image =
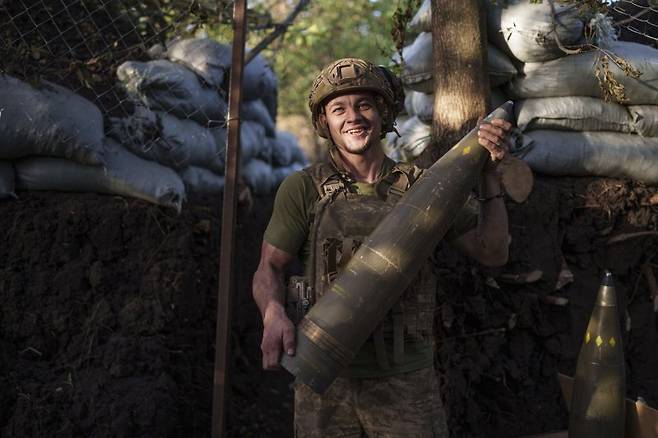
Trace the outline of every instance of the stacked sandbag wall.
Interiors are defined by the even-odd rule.
[[[231,47],[209,38],[175,39],[164,45],[155,46],[148,51],[153,60],[144,62],[130,61],[118,66],[117,73],[119,83],[136,104],[134,113],[126,117],[111,119],[110,135],[137,155],[175,169],[182,178],[189,192],[216,193],[223,191],[226,139],[226,127],[228,87],[231,62]],[[254,193],[261,195],[272,193],[287,174],[304,166],[307,162],[295,138],[284,132],[276,130],[277,80],[271,68],[261,56],[257,56],[244,67],[243,86],[243,101],[241,105],[241,177]]]
[[[584,11],[578,4],[550,0],[540,3],[523,0],[496,2],[487,0],[488,58],[492,105],[496,106],[508,99],[514,100],[518,128],[513,137],[512,153],[526,161],[533,170],[550,175],[565,176],[598,176],[630,178],[647,183],[658,183],[658,108],[658,50],[648,45],[619,41],[610,18],[601,13]],[[399,158],[409,160],[419,155],[429,143],[434,100],[433,91],[430,0],[425,0],[409,25],[411,34],[420,32],[413,42],[403,49],[402,79],[407,89],[406,106],[407,117],[398,120],[401,138],[390,134],[388,143],[392,153],[400,153]]]
[[[416,37],[402,51],[402,61],[397,54],[393,55],[396,63],[401,61],[402,69],[400,75],[405,88],[405,113],[396,120],[399,136],[393,132],[386,137],[386,149],[388,154],[395,159],[409,161],[420,155],[430,142],[434,100],[434,90],[430,0],[425,0],[410,22],[407,34]],[[507,55],[490,43],[487,47],[489,82],[490,80],[492,105],[498,106],[508,100],[501,88],[519,74],[517,69]]]
[[[49,190],[94,192],[130,196],[180,210],[188,192],[217,193],[223,191],[226,132],[228,72],[230,68],[230,47],[208,38],[173,40],[165,47],[155,47],[149,52],[154,59],[146,62],[127,61],[116,69],[118,82],[134,105],[133,113],[124,117],[105,117],[95,104],[66,88],[49,82],[33,85],[5,74],[0,75],[0,93],[2,105],[0,120],[0,199],[15,197],[16,190]],[[254,193],[260,195],[272,193],[287,174],[303,167],[307,161],[294,136],[275,129],[277,98],[276,77],[263,58],[258,56],[245,67],[241,116],[241,177]]]
[[[0,198],[15,197],[16,190],[53,190],[110,193],[136,197],[179,210],[185,198],[185,190],[181,178],[169,168],[156,163],[140,159],[118,144],[105,136],[105,125],[103,115],[93,103],[68,89],[48,82],[35,86],[7,75],[0,75],[0,94],[3,106],[0,121]]]

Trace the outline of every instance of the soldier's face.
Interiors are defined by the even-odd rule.
[[[334,144],[343,152],[354,154],[363,154],[374,144],[380,141],[381,126],[382,121],[373,96],[369,93],[352,93],[338,96],[330,100],[325,106],[325,113],[320,117],[324,117]]]

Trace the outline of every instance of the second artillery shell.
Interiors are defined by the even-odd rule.
[[[625,368],[620,326],[616,295],[611,273],[607,271],[603,277],[578,358],[570,413],[569,438],[620,438],[624,437],[625,411]]]

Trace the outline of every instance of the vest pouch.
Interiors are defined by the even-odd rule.
[[[312,289],[308,277],[300,276],[291,276],[289,280],[286,292],[286,312],[288,316],[295,325],[299,323],[308,311],[314,302],[313,298]]]

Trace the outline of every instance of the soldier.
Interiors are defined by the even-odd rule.
[[[364,239],[423,171],[415,166],[394,162],[385,155],[381,141],[385,134],[394,130],[394,121],[405,100],[400,81],[388,70],[361,59],[347,58],[330,63],[316,78],[308,100],[316,133],[330,141],[328,161],[311,166],[286,178],[277,192],[272,216],[264,236],[260,262],[253,281],[253,296],[262,314],[264,329],[261,347],[264,369],[277,369],[282,354],[295,355],[295,333],[293,323],[286,314],[284,280],[287,269],[298,255],[305,266],[305,279],[296,279],[298,285],[310,285],[312,302],[325,291]],[[447,429],[433,363],[433,319],[437,281],[428,262],[359,352],[351,364],[321,396],[302,384],[295,385],[295,432],[297,437],[385,437],[392,436],[447,437]],[[508,255],[508,224],[497,165],[506,153],[503,141],[511,126],[507,121],[497,119],[479,126],[478,142],[490,152],[491,159],[484,168],[480,179],[479,212],[468,206],[458,213],[444,240],[485,266],[499,266],[506,263]]]

